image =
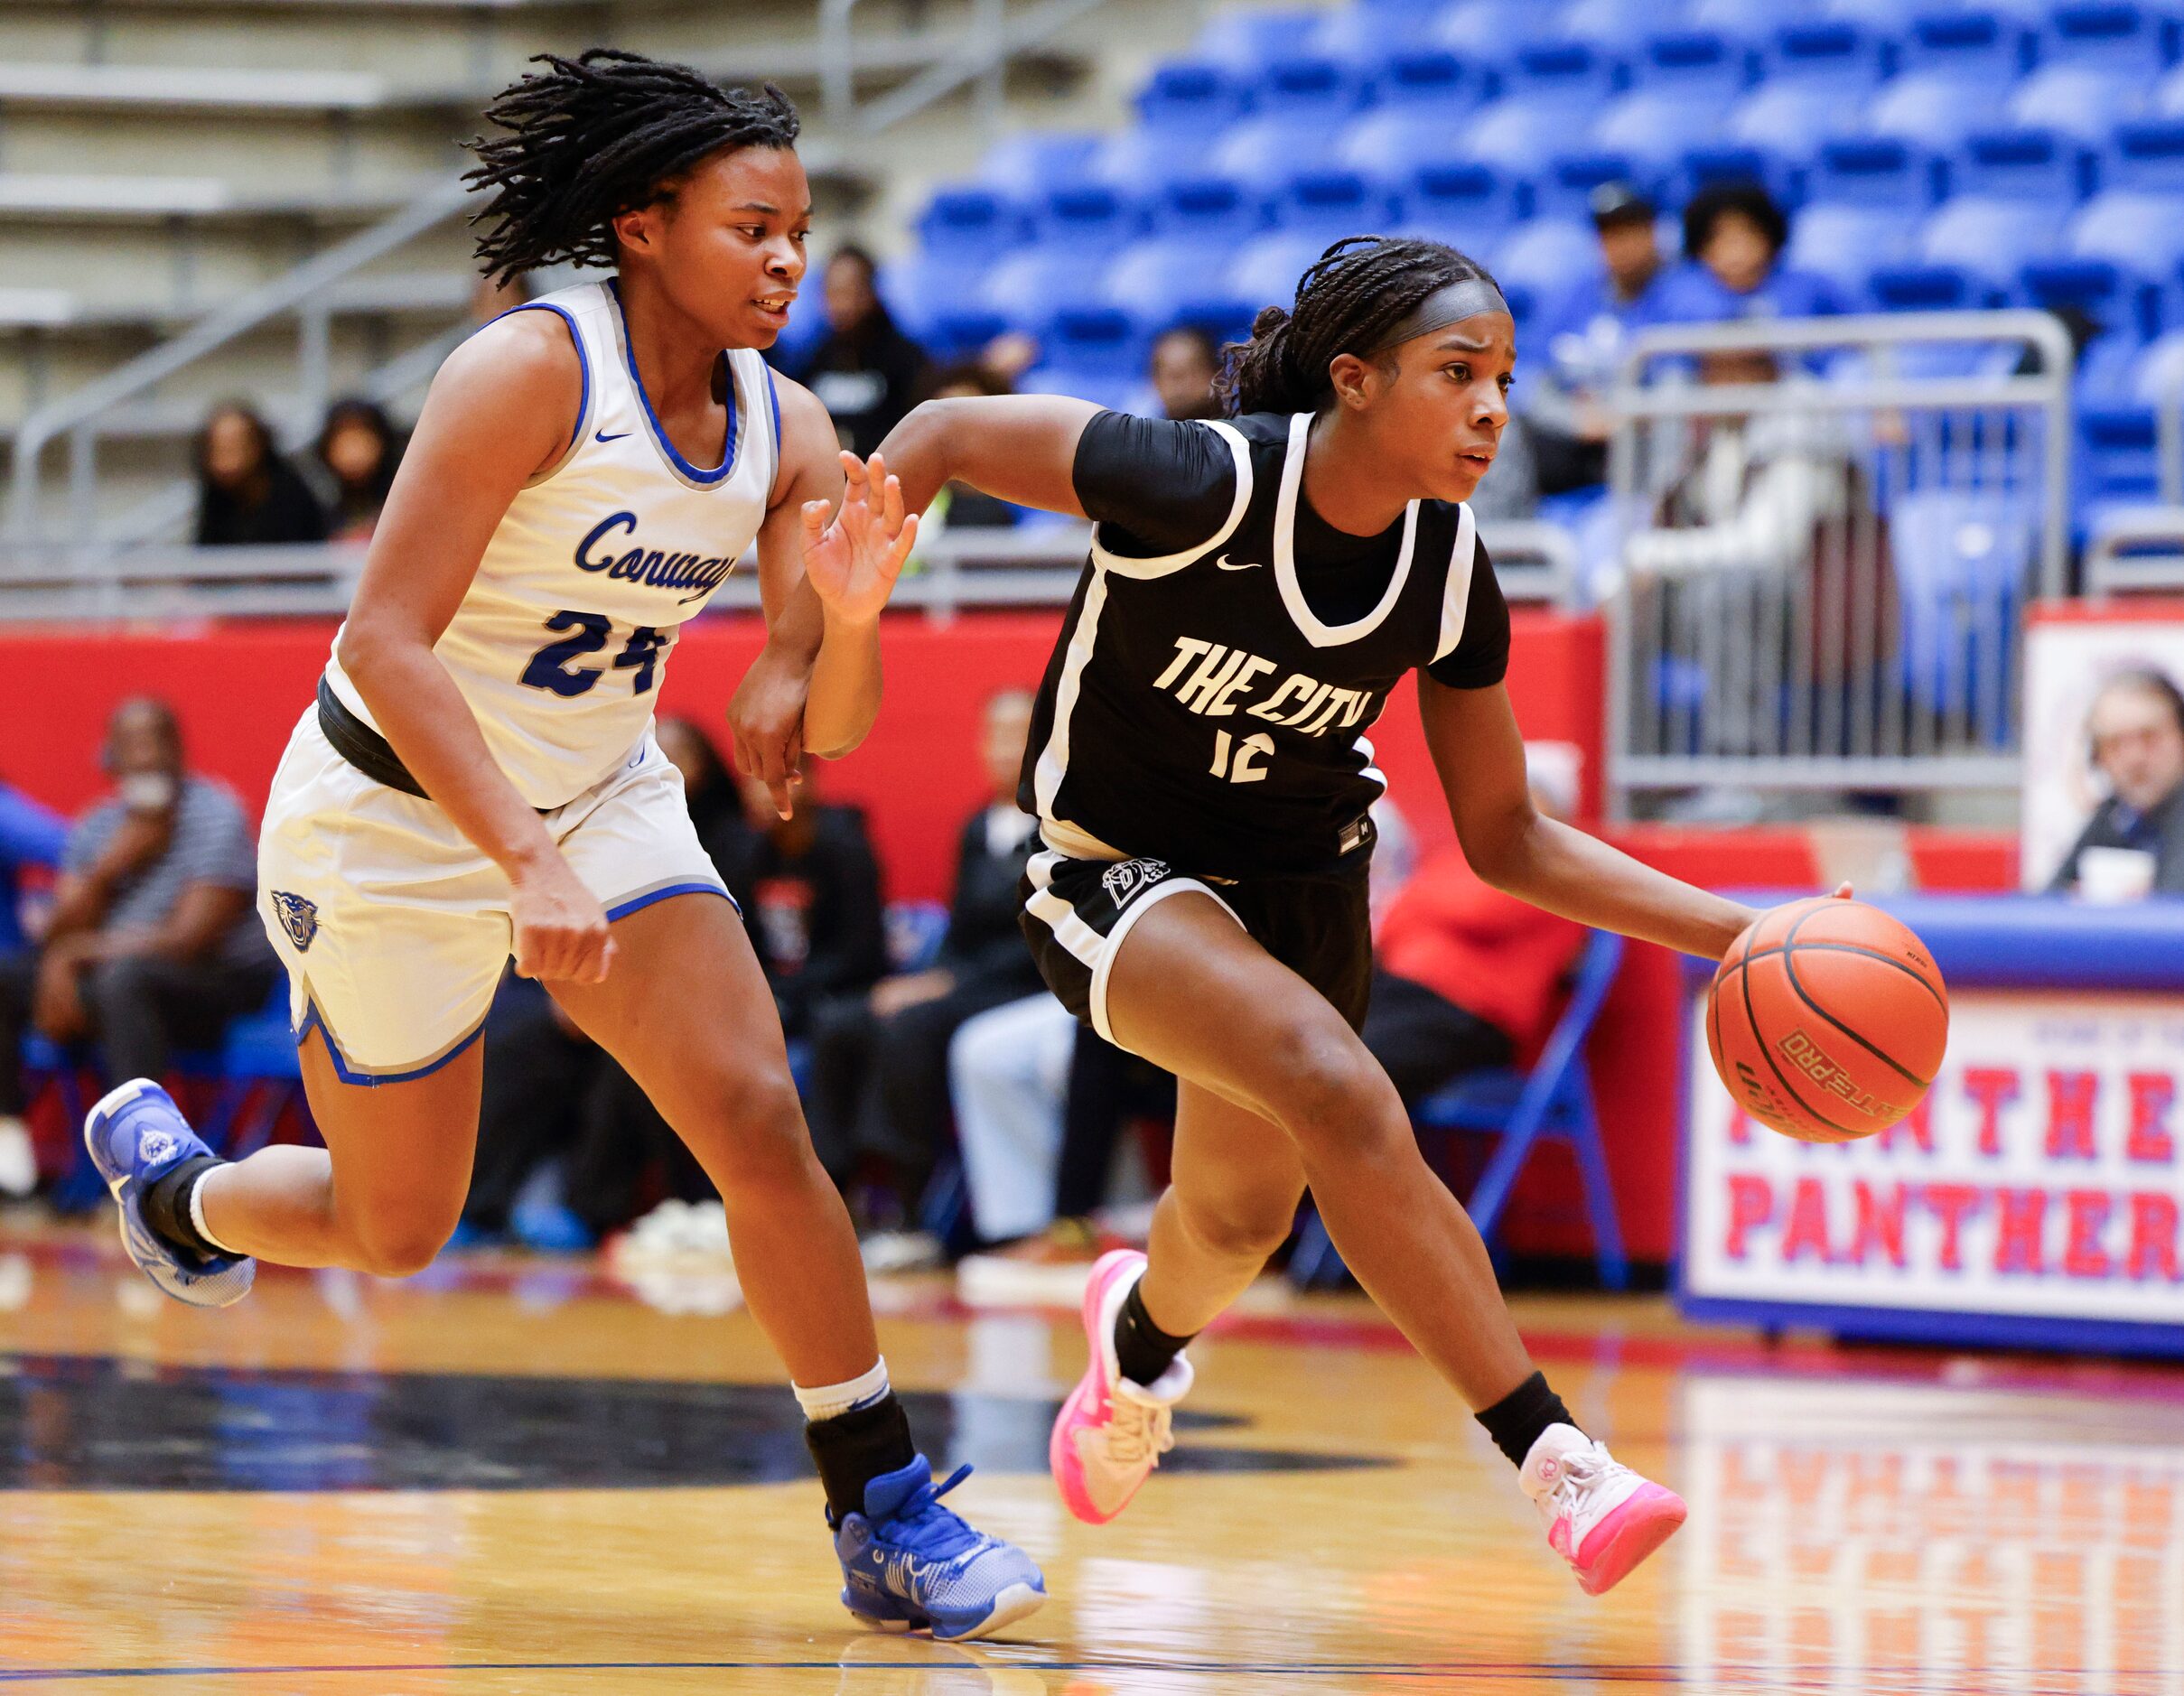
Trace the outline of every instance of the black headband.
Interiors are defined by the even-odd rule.
[[[1388,348],[1470,317],[1489,313],[1509,314],[1510,309],[1496,284],[1483,275],[1465,278],[1437,290],[1386,334],[1371,353],[1377,354]]]

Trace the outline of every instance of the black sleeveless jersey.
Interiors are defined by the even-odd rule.
[[[1188,873],[1228,878],[1361,874],[1373,834],[1366,814],[1385,787],[1367,733],[1393,686],[1414,667],[1455,687],[1491,686],[1506,672],[1509,617],[1466,507],[1423,499],[1380,537],[1351,537],[1324,524],[1302,497],[1309,415],[1255,415],[1217,423],[1147,420],[1106,412],[1088,423],[1075,461],[1076,491],[1096,525],[1092,551],[1041,687],[1018,797],[1054,851],[1078,858],[1155,858]]]

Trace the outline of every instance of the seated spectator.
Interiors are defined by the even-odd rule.
[[[1016,526],[1023,516],[1023,508],[959,482],[951,482],[939,490],[921,518],[919,541],[927,543],[947,528],[998,528]],[[927,397],[935,399],[1003,396],[1015,392],[1010,380],[979,360],[968,359],[947,366],[935,375]]]
[[[1683,214],[1684,248],[1687,262],[1665,283],[1662,303],[1665,314],[1673,321],[1696,322],[1760,317],[1805,317],[1839,312],[1843,306],[1829,279],[1778,263],[1789,237],[1789,219],[1764,187],[1755,182],[1722,182],[1703,187],[1687,202]]]
[[[846,1185],[861,1159],[878,1156],[892,1169],[896,1206],[906,1218],[913,1210],[949,1131],[948,1044],[966,1020],[997,1006],[1046,993],[1019,926],[1019,882],[1037,840],[1035,821],[1017,807],[1014,797],[1031,722],[1031,697],[1013,688],[989,699],[983,716],[979,752],[990,787],[990,798],[966,820],[960,834],[948,924],[937,963],[929,969],[887,979],[863,999],[838,1001],[815,1025],[810,1117],[815,1144],[829,1170]]]
[[[626,1071],[577,1028],[540,984],[509,976],[503,983],[484,1031],[484,1066],[478,1146],[462,1221],[471,1242],[509,1234],[527,1246],[551,1251],[586,1246],[629,1222],[651,1180],[678,1199],[700,1200],[714,1194],[702,1169]],[[733,889],[751,860],[755,835],[734,781],[705,732],[690,720],[672,717],[658,722],[655,738],[683,777],[686,797],[701,843]],[[558,1182],[539,1194],[540,1169],[558,1160]]]
[[[1564,983],[1585,942],[1585,928],[1495,889],[1479,878],[1452,846],[1427,859],[1390,908],[1377,931],[1372,997],[1362,1035],[1367,1048],[1389,1074],[1408,1109],[1468,1072],[1504,1067],[1545,1039],[1561,1009]],[[1531,761],[1534,802],[1546,816],[1563,817],[1575,808],[1573,773],[1568,767],[1537,758]]]
[[[0,972],[29,970],[30,957],[24,911],[24,872],[52,870],[60,861],[66,842],[66,825],[61,818],[19,791],[0,783]],[[34,1190],[37,1175],[32,1140],[23,1118],[18,1076],[13,1098],[0,1099],[0,1197],[21,1198]],[[0,1080],[11,1076],[0,1067]]]
[[[195,541],[201,546],[323,542],[327,535],[326,516],[299,472],[277,451],[263,417],[243,404],[230,402],[214,408],[198,437],[195,452],[199,490]]]
[[[1148,359],[1148,378],[1161,405],[1162,415],[1171,420],[1217,419],[1226,415],[1212,387],[1220,369],[1220,353],[1210,333],[1193,326],[1178,326],[1162,332],[1153,342]]]
[[[920,397],[927,359],[923,351],[896,323],[876,290],[876,263],[863,248],[848,244],[835,250],[823,273],[826,331],[789,372],[812,389],[831,413],[845,448],[867,458]]]
[[[1511,397],[1533,441],[1539,493],[1552,495],[1601,485],[1606,478],[1606,444],[1615,424],[1606,398],[1617,381],[1632,336],[1665,318],[1664,294],[1668,270],[1657,239],[1657,208],[1645,193],[1626,182],[1602,183],[1591,196],[1591,211],[1601,250],[1601,265],[1580,277],[1542,312],[1538,338],[1547,351],[1542,368],[1527,374]]]
[[[337,401],[328,411],[314,447],[314,456],[335,492],[331,506],[330,539],[337,541],[369,541],[390,488],[404,444],[384,411],[371,401],[352,398]]]
[[[2184,694],[2163,672],[2135,668],[2110,678],[2096,694],[2088,713],[2087,732],[2092,763],[2111,792],[2094,812],[2049,883],[2050,892],[2077,892],[2111,900],[2151,893],[2184,894]]]
[[[20,1117],[24,1105],[21,1079],[21,1039],[30,1024],[60,1044],[97,1039],[103,1081],[109,1088],[134,1077],[161,1078],[174,1049],[216,1045],[229,1020],[264,1006],[280,970],[253,907],[257,879],[254,837],[240,806],[226,788],[186,770],[178,722],[165,704],[143,696],[121,703],[110,718],[102,762],[117,793],[82,816],[68,832],[51,918],[39,950],[0,958],[0,1115]]]

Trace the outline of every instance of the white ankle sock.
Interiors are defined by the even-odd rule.
[[[844,1383],[818,1387],[790,1385],[808,1422],[816,1422],[877,1403],[890,1393],[891,1386],[886,1364],[882,1356],[869,1371]]]
[[[191,1188],[190,1195],[190,1211],[191,1225],[205,1241],[213,1244],[223,1254],[238,1257],[237,1252],[219,1241],[207,1226],[204,1211],[204,1193],[209,1181],[218,1168],[202,1174]]]

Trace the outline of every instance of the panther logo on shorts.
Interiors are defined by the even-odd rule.
[[[1103,874],[1103,883],[1118,909],[1125,907],[1136,893],[1170,875],[1170,866],[1158,859],[1141,858],[1120,862],[1107,868]]]
[[[275,890],[271,892],[273,901],[284,930],[299,952],[306,952],[316,935],[318,921],[315,903],[303,898],[286,892]]]

